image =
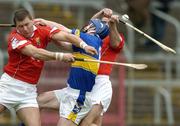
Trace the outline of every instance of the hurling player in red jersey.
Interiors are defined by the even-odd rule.
[[[103,115],[107,110],[110,104],[112,96],[112,87],[110,79],[109,81],[109,76],[111,72],[112,68],[112,65],[108,64],[100,64],[98,72],[98,76],[97,74],[95,81],[95,85],[93,87],[92,91],[91,91],[93,95],[94,101],[100,101],[93,105],[93,106],[88,114],[83,120],[80,125],[81,126],[101,126],[102,124],[102,117]],[[119,23],[119,17],[118,15],[114,15],[112,14],[112,10],[107,8],[104,8],[93,16],[92,18],[99,18],[107,22],[108,22],[110,30],[109,36],[108,36],[103,40],[103,44],[101,50],[101,56],[100,60],[109,61],[115,61],[117,56],[121,51],[124,45],[124,39],[123,34],[119,34],[118,30],[117,29],[117,23]]]
[[[56,41],[66,41],[71,43],[78,47],[83,48],[87,53],[94,54],[98,54],[94,47],[88,46],[83,40],[76,36],[59,30],[58,28],[45,26],[34,25],[32,17],[28,11],[24,9],[19,9],[14,14],[14,23],[16,27],[10,34],[8,40],[8,49],[9,59],[7,64],[4,68],[4,72],[0,80],[0,113],[4,111],[5,109],[9,109],[14,108],[18,116],[23,123],[27,126],[39,126],[41,125],[40,121],[40,117],[39,110],[36,98],[37,98],[36,85],[37,84],[43,67],[44,61],[55,60],[68,62],[69,61],[74,61],[74,57],[72,54],[68,53],[52,52],[45,50],[46,47],[51,40]]]

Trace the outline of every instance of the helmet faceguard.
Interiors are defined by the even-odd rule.
[[[93,19],[89,21],[88,25],[87,25],[81,30],[84,32],[88,32],[89,29],[94,30],[94,34],[98,35],[101,39],[104,39],[109,33],[109,28],[107,24],[105,23],[107,22],[102,21],[99,19]]]

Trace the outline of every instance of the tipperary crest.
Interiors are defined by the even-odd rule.
[[[80,30],[78,29],[75,30],[75,35],[78,36],[80,36]]]

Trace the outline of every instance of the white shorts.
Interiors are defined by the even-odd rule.
[[[73,89],[69,87],[64,88],[59,90],[56,90],[54,91],[57,98],[59,102],[60,100],[60,112],[59,110],[60,117],[62,117],[70,120],[76,124],[78,125],[80,122],[87,114],[90,110],[92,106],[92,101],[91,103],[92,99],[91,101],[92,96],[90,92],[86,92],[86,97],[84,103],[84,104],[81,109],[77,114],[73,114],[72,111],[77,102],[76,101],[79,95],[79,90]]]
[[[95,104],[99,104],[101,103],[103,107],[103,113],[102,111],[101,115],[105,112],[106,112],[109,107],[110,103],[111,103],[112,95],[112,87],[110,79],[109,81],[109,76],[105,75],[97,75],[95,81],[95,85],[93,87],[92,92],[91,90],[92,94],[92,102],[93,106]]]
[[[84,105],[80,111],[77,115],[71,113],[73,109],[77,99],[79,95],[79,90],[73,89],[69,87],[63,88],[64,89],[55,90],[54,92],[57,98],[60,103],[60,110],[59,112],[60,116],[71,120],[78,125],[82,119],[86,116],[94,104],[102,104],[103,108],[103,112],[101,114],[103,115],[104,112],[106,112],[110,104],[112,97],[112,86],[108,76],[104,75],[99,75],[96,77],[95,84],[91,92],[86,92],[86,95]]]
[[[38,109],[38,104],[36,99],[37,97],[37,90],[36,85],[29,84],[25,82],[15,79],[9,76],[9,75],[5,73],[1,76],[0,85],[0,103],[9,109],[13,108],[17,111],[22,108],[29,107],[37,107]]]

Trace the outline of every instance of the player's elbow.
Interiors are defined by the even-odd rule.
[[[39,57],[39,53],[38,55],[39,51],[40,50],[36,47],[32,45],[29,45],[25,46],[23,49],[22,47],[21,53],[25,55],[30,57],[37,58]]]

